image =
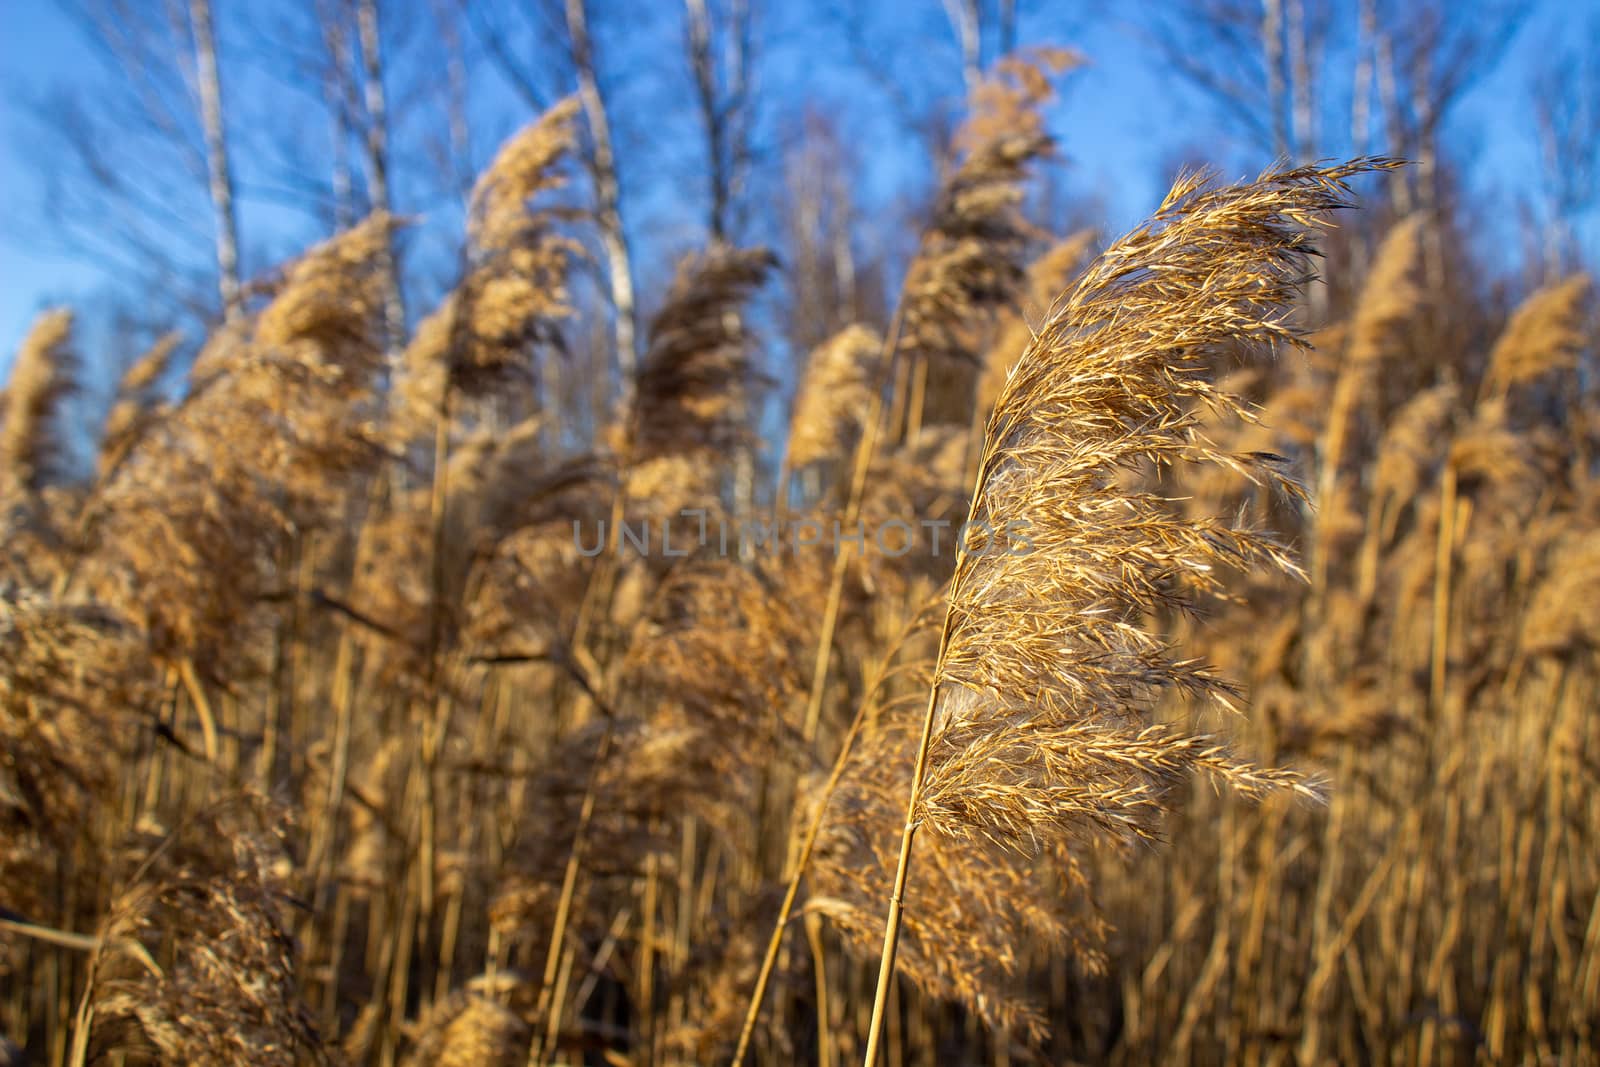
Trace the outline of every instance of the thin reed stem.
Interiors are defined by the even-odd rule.
[[[892,367],[900,363],[899,346],[903,311],[898,309],[885,338],[880,361],[879,379],[872,393],[872,402],[854,455],[849,490],[841,526],[854,526],[860,515],[868,473],[876,450],[883,409],[883,379],[888,376]],[[853,542],[846,540],[836,547],[805,712],[802,722],[802,739],[808,743],[815,740],[832,656],[833,644]]]
[[[903,914],[904,900],[917,824],[916,813],[927,768],[929,750],[933,732],[940,688],[936,665],[934,682],[930,686],[913,771],[899,853],[890,896],[871,1018],[868,1023],[866,1048],[863,1057],[863,1067],[875,1067],[889,991],[894,982],[894,965]],[[935,664],[942,663],[953,629],[954,610],[947,608]],[[968,523],[981,496],[975,491],[968,514]]]
[[[575,836],[564,867],[563,880],[535,1009],[535,1018],[544,1022],[544,1027],[536,1030],[527,1058],[530,1067],[537,1067],[557,1029],[551,1020],[559,1011],[559,1004],[554,1002],[557,981],[579,873],[588,841],[587,832],[596,804],[598,783],[612,744],[614,720],[608,718],[590,773],[575,832]]]
[[[885,653],[879,672],[859,705],[816,802],[800,848],[793,858],[783,897],[747,1008],[731,1067],[741,1067],[748,1052],[754,1030],[802,881],[809,866],[825,816],[828,804],[845,772],[850,756],[871,709],[873,696],[882,683],[899,648],[899,641]],[[914,628],[914,624],[901,633],[901,642]]]

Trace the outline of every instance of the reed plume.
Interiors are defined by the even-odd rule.
[[[403,1067],[524,1067],[531,1031],[527,1022],[499,998],[500,988],[513,979],[503,975],[498,981],[483,979],[431,1006],[425,1015],[412,1028],[414,1047],[401,1061]]]
[[[70,347],[74,315],[64,308],[44,312],[35,320],[17,352],[10,378],[0,397],[0,498],[37,493],[45,484],[60,477],[66,457],[62,427],[59,423],[63,401],[76,390],[77,358]]]
[[[988,534],[988,545],[967,536],[955,573],[912,775],[881,956],[881,974],[866,1060],[873,1063],[898,940],[913,842],[918,830],[1032,853],[1091,840],[1134,841],[1151,837],[1175,784],[1200,771],[1252,796],[1283,786],[1306,789],[1293,774],[1242,764],[1215,742],[1149,722],[1156,698],[1168,690],[1229,704],[1231,686],[1169,645],[1146,621],[1153,615],[1194,610],[1231,569],[1294,568],[1285,552],[1264,535],[1215,520],[1176,517],[1160,495],[1130,487],[1122,472],[1185,462],[1219,463],[1262,478],[1277,478],[1268,465],[1215,451],[1193,434],[1193,404],[1238,408],[1200,373],[1217,349],[1296,342],[1284,314],[1299,289],[1310,247],[1308,228],[1348,202],[1347,178],[1393,163],[1361,159],[1346,165],[1273,172],[1245,185],[1210,191],[1201,175],[1179,180],[1151,222],[1112,245],[1087,272],[1012,372],[991,416],[969,519]]]
[[[782,715],[803,688],[806,670],[799,651],[807,646],[809,627],[805,612],[815,607],[801,585],[782,585],[783,577],[759,565],[740,566],[731,561],[712,559],[678,568],[663,583],[624,660],[624,686],[644,699],[653,727],[696,735],[715,771],[706,781],[717,783],[702,799],[708,815],[721,825],[750,816],[758,802],[753,770],[787,765],[801,771],[810,770],[811,753],[801,745]]]
[[[1054,140],[1045,130],[1040,108],[1055,94],[1051,79],[1080,62],[1075,53],[1059,49],[1045,49],[1005,58],[974,92],[971,115],[956,133],[954,145],[961,157],[941,187],[917,256],[909,268],[901,300],[899,347],[914,375],[906,398],[910,433],[924,423],[950,422],[965,426],[970,419],[980,373],[981,355],[994,315],[1012,303],[1023,281],[1026,250],[1035,233],[1020,214],[1025,184],[1035,166],[1054,151]]]
[[[636,260],[653,323],[644,373],[618,388],[606,288],[583,260],[590,220],[623,259],[592,82],[581,154],[570,101],[515,134],[469,197],[453,287],[407,345],[388,314],[396,220],[380,214],[272,273],[198,346],[164,337],[118,383],[99,448],[73,419],[76,337],[46,315],[0,404],[0,1028],[0,1062],[439,1064],[727,1064],[858,1063],[869,1034],[886,1061],[921,1063],[1594,1063],[1600,975],[1600,716],[1600,509],[1592,282],[1557,278],[1512,310],[1475,234],[1482,199],[1452,196],[1448,165],[1433,168],[1418,217],[1312,233],[1370,161],[1286,170],[1228,189],[1185,178],[1157,218],[1094,260],[1089,231],[1059,241],[1027,221],[1059,202],[1023,188],[1049,157],[1050,83],[1071,57],[1037,53],[991,63],[939,173],[896,316],[875,318],[898,243],[813,181],[778,222],[795,263],[719,244],[674,264]],[[767,419],[762,335],[769,319],[811,343],[787,427]],[[757,457],[788,431],[777,479]],[[1328,804],[1298,803],[1324,771]],[[1311,261],[1330,277],[1297,299]]]
[[[852,455],[865,421],[871,410],[882,339],[869,327],[853,324],[826,340],[811,353],[796,392],[785,459],[790,470],[801,470],[821,461]]]
[[[461,282],[419,326],[401,359],[396,435],[402,439],[431,431],[453,392],[473,399],[519,383],[528,391],[533,387],[535,349],[558,342],[557,323],[570,313],[566,275],[578,246],[559,229],[562,214],[551,201],[566,185],[565,163],[575,143],[576,98],[561,101],[505,143],[474,187],[469,202],[465,271]]]
[[[103,480],[120,463],[151,423],[163,414],[163,407],[153,395],[155,385],[166,371],[181,342],[181,336],[175,332],[169,332],[161,337],[127,369],[120,382],[103,430],[97,461],[96,477]]]
[[[1093,230],[1081,230],[1058,241],[1027,266],[1018,303],[1006,312],[996,338],[984,355],[983,373],[979,383],[976,425],[981,429],[1012,368],[1024,353],[1033,336],[1033,324],[1047,316],[1056,299],[1069,288],[1074,277],[1084,265],[1096,237]]]
[[[681,504],[716,503],[721,478],[707,460],[750,445],[752,439],[750,422],[760,381],[753,351],[754,338],[741,308],[766,281],[777,260],[764,248],[737,249],[721,246],[682,259],[665,303],[650,322],[648,349],[640,366],[624,451],[630,467],[627,488],[629,497],[674,515]]]
[[[148,723],[159,703],[159,679],[149,662],[141,635],[115,613],[94,604],[56,602],[38,595],[0,590],[0,805],[0,879],[8,888],[5,906],[29,915],[52,904],[49,893],[57,863],[72,854],[73,844],[93,832],[99,807],[113,801],[119,763],[132,750],[138,727]]]
[[[795,701],[802,679],[794,650],[807,646],[793,588],[781,597],[769,577],[726,560],[706,558],[670,570],[655,588],[643,617],[633,626],[615,680],[580,682],[597,714],[560,742],[547,770],[533,780],[525,810],[529,816],[510,856],[493,903],[496,928],[519,944],[537,940],[550,927],[551,903],[557,899],[556,948],[603,934],[608,918],[604,902],[615,901],[621,882],[656,872],[662,875],[693,860],[674,852],[678,816],[709,827],[711,841],[741,869],[758,862],[763,789],[776,769],[809,769],[807,751],[781,716]],[[561,1005],[544,1021],[553,1039]],[[574,875],[581,866],[584,890],[574,895]],[[565,648],[549,658],[560,663]]]
[[[393,221],[377,215],[312,250],[288,269],[281,289],[259,315],[220,329],[196,359],[187,396],[168,415],[149,427],[95,489],[83,516],[85,557],[76,580],[145,629],[157,654],[174,662],[187,659],[215,670],[225,662],[246,670],[250,657],[220,655],[225,648],[244,650],[263,603],[275,590],[276,551],[294,532],[332,522],[349,488],[385,456],[378,443],[378,378],[383,366],[382,323],[384,282],[380,266]]]
[[[554,465],[530,460],[525,466],[514,460],[532,440],[531,434],[510,438],[497,459],[457,480],[452,476],[451,528],[446,538],[448,587],[454,590],[457,571],[464,566],[465,633],[476,655],[493,658],[526,654],[564,656],[577,626],[596,561],[578,548],[604,535],[616,482],[602,461],[580,456]]]
[[[1375,402],[1380,363],[1398,352],[1401,332],[1423,302],[1417,275],[1421,267],[1424,232],[1421,218],[1415,215],[1394,225],[1381,243],[1364,284],[1351,322],[1347,326],[1341,359],[1319,445],[1317,495],[1319,511],[1312,579],[1314,588],[1325,588],[1331,558],[1342,554],[1336,522],[1352,513],[1341,472],[1351,464],[1350,450],[1359,404]],[[1359,529],[1359,520],[1344,525],[1347,530]]]
[[[1399,409],[1385,431],[1378,450],[1373,479],[1373,493],[1379,525],[1385,538],[1392,538],[1401,507],[1416,497],[1421,489],[1430,484],[1448,444],[1447,431],[1460,403],[1460,389],[1447,383],[1419,393]]]
[[[1562,530],[1559,537],[1553,539],[1544,562],[1543,571],[1533,589],[1519,641],[1519,656],[1572,656],[1600,643],[1600,540],[1593,531],[1581,528]]]
[[[1500,395],[1555,371],[1573,368],[1586,342],[1584,323],[1585,306],[1591,287],[1590,277],[1580,273],[1537,290],[1516,309],[1491,350],[1482,388],[1484,398]]]
[[[961,1003],[992,1029],[1036,1041],[1048,1034],[1045,1006],[1027,990],[1029,970],[1048,959],[1066,956],[1081,973],[1095,974],[1104,964],[1107,928],[1091,897],[1087,873],[1076,852],[1049,841],[1027,857],[983,839],[975,841],[929,830],[918,838],[918,875],[905,890],[906,919],[896,957],[896,968],[928,997]],[[911,784],[917,735],[915,697],[883,707],[850,755],[837,789],[829,800],[811,862],[807,912],[825,917],[854,953],[869,954],[883,934],[882,896],[896,861],[894,827],[902,815]]]
[[[196,816],[172,834],[156,837],[139,848],[143,858],[128,885],[115,900],[91,964],[90,993],[80,1017],[80,1034],[89,1063],[113,1062],[123,1055],[155,1055],[165,1062],[296,1065],[327,1062],[319,1037],[299,997],[283,876],[287,871],[278,816],[260,801],[242,797]]]

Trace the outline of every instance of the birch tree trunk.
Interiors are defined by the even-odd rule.
[[[638,357],[636,336],[637,322],[630,252],[620,213],[620,188],[606,104],[598,83],[595,60],[589,33],[585,0],[566,0],[565,13],[581,103],[589,130],[592,149],[587,158],[597,202],[597,225],[605,258],[614,314],[614,339],[620,381],[617,400],[619,411],[630,406]]]
[[[976,0],[945,0],[946,13],[956,34],[962,57],[962,68],[965,89],[969,100],[982,78],[981,17]]]
[[[374,209],[392,214],[393,206],[389,180],[386,101],[383,77],[378,0],[358,0],[356,10],[358,40],[362,57],[363,93],[367,121],[365,141],[371,197]],[[392,356],[403,342],[405,334],[405,311],[393,236],[391,234],[380,257],[379,268],[386,277],[385,306],[385,348]]]
[[[1284,102],[1283,51],[1283,23],[1282,0],[1263,0],[1262,17],[1260,30],[1267,83],[1267,95],[1270,108],[1274,153],[1279,158],[1287,159],[1290,153],[1288,123]]]
[[[1376,0],[1360,0],[1352,92],[1351,137],[1352,151],[1358,155],[1371,155],[1371,103],[1376,30]]]
[[[713,244],[737,240],[734,216],[749,166],[751,12],[749,5],[741,0],[731,2],[721,37],[723,59],[719,78],[717,56],[717,36],[706,0],[685,0],[688,58],[695,85],[697,105],[706,139],[706,159],[710,191],[707,227]]]
[[[1295,161],[1302,164],[1310,162],[1316,155],[1310,52],[1303,0],[1288,0],[1287,27],[1290,88],[1291,148]]]
[[[355,223],[354,193],[349,148],[351,129],[353,79],[349,65],[350,55],[344,5],[337,0],[320,0],[317,7],[323,47],[327,54],[327,63],[322,80],[323,97],[331,117],[331,187],[334,231],[339,233]]]
[[[189,0],[189,13],[195,50],[196,74],[206,158],[210,199],[213,207],[220,297],[225,320],[233,321],[241,312],[238,255],[238,230],[233,187],[223,120],[223,105],[211,12],[209,0]]]

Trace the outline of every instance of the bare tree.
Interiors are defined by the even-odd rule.
[[[1493,68],[1527,8],[1526,0],[1489,0],[1470,6],[1441,0],[1337,0],[1318,4],[1299,0],[1170,0],[1145,9],[1136,28],[1173,73],[1202,93],[1255,144],[1279,157],[1307,161],[1328,153],[1372,147],[1421,162],[1410,190],[1398,181],[1400,204],[1425,193],[1415,183],[1427,180],[1440,129],[1461,95]],[[1329,76],[1331,56],[1348,58],[1349,84]],[[1328,121],[1339,115],[1348,99],[1348,123]],[[1347,129],[1351,145],[1337,143]],[[1374,82],[1379,106],[1372,107]]]
[[[938,173],[949,163],[949,142],[965,103],[995,57],[1013,52],[1019,45],[1019,19],[1025,5],[1015,0],[953,0],[893,7],[834,0],[823,4],[827,22],[853,69],[881,94],[890,116],[927,154]],[[1069,39],[1081,18],[1066,5],[1035,5],[1036,9],[1049,11],[1048,36],[1055,41]],[[949,62],[949,45],[954,43],[954,64]],[[915,71],[906,69],[901,62],[916,63]],[[915,47],[906,48],[907,40],[915,40]]]
[[[189,14],[194,48],[196,80],[205,147],[210,197],[213,205],[219,291],[225,319],[235,319],[241,311],[237,219],[234,204],[234,190],[224,126],[222,90],[209,0],[189,0]]]
[[[1529,8],[1525,0],[1491,0],[1469,7],[1440,0],[1387,1],[1380,4],[1379,17],[1389,36],[1400,101],[1410,99],[1409,114],[1398,118],[1402,128],[1390,134],[1402,147],[1423,148],[1435,141],[1448,114],[1470,88],[1493,71]]]
[[[1539,141],[1545,202],[1542,268],[1549,280],[1580,267],[1581,251],[1578,229],[1580,217],[1600,204],[1600,19],[1588,25],[1586,37],[1555,62],[1535,73],[1530,85],[1535,126]],[[1551,52],[1561,54],[1558,46],[1552,46]]]
[[[1018,39],[1018,12],[1016,0],[1000,0],[997,14],[998,54],[1004,56],[1016,51]]]
[[[475,178],[472,154],[470,111],[470,82],[467,57],[456,10],[449,0],[431,0],[430,6],[444,56],[445,79],[446,142],[442,153],[444,166],[440,168],[450,176],[454,189],[465,203]]]
[[[983,65],[982,42],[982,14],[978,0],[944,0],[944,7],[954,32],[961,55],[963,81],[968,97],[974,92],[982,78]]]
[[[1371,154],[1371,131],[1372,87],[1377,31],[1377,15],[1376,0],[1358,0],[1358,22],[1355,48],[1351,113],[1351,145],[1354,152],[1361,154]]]
[[[614,336],[620,383],[618,404],[625,407],[630,401],[632,384],[637,364],[637,316],[631,254],[621,212],[620,181],[605,96],[601,90],[589,24],[586,0],[565,0],[565,13],[570,51],[589,134],[585,160],[594,189],[596,201],[596,220],[607,265],[608,281],[614,313]]]
[[[705,0],[685,0],[686,49],[700,123],[705,139],[705,170],[708,178],[707,231],[713,247],[740,240],[738,212],[751,165],[753,17],[749,0],[731,0],[716,18]],[[733,459],[733,493],[736,509],[745,514],[753,507],[756,463],[752,448],[740,446]],[[757,410],[746,410],[742,416],[754,422],[759,416]]]
[[[1319,107],[1326,106],[1332,88],[1318,79],[1318,61],[1328,44],[1333,24],[1331,4],[1315,4],[1308,13],[1304,0],[1175,0],[1146,9],[1136,31],[1154,48],[1169,69],[1208,98],[1254,142],[1277,158],[1307,160],[1321,153],[1316,126]]]
[[[88,45],[71,83],[29,103],[35,143],[28,150],[50,159],[40,200],[41,223],[30,238],[80,257],[117,279],[121,291],[139,293],[137,315],[168,327],[184,318],[205,322],[236,301],[241,272],[232,142],[224,124],[221,64],[208,3],[141,5],[121,0],[76,0],[64,8]]]
[[[1316,133],[1314,122],[1313,93],[1315,74],[1313,63],[1313,45],[1305,13],[1304,0],[1287,0],[1287,15],[1285,29],[1289,79],[1290,141],[1294,147],[1294,157],[1297,162],[1309,162],[1315,153]]]
[[[355,0],[365,114],[365,141],[368,182],[373,209],[392,214],[393,202],[390,187],[387,99],[385,91],[378,4],[378,0]],[[387,277],[385,299],[385,328],[387,345],[392,349],[402,343],[406,330],[406,320],[399,264],[393,236],[390,236],[379,267]]]
[[[611,330],[618,383],[612,406],[620,408],[629,404],[638,360],[638,325],[634,257],[624,218],[621,177],[608,96],[602,77],[602,59],[594,41],[588,0],[552,0],[531,44],[521,42],[493,4],[466,5],[474,30],[490,61],[531,111],[547,110],[555,96],[576,89],[585,118],[586,134],[578,154],[594,195],[594,220],[612,311]]]
[[[810,110],[798,119],[799,134],[786,139],[789,146],[783,158],[782,253],[789,290],[786,308],[786,335],[792,352],[808,352],[841,329],[854,323],[882,324],[882,285],[878,261],[861,262],[854,242],[860,226],[854,186],[859,175],[859,163],[831,116]]]
[[[355,221],[354,190],[349,153],[349,146],[356,108],[355,81],[351,68],[351,52],[348,14],[344,0],[316,0],[321,42],[327,58],[319,79],[323,98],[331,119],[331,150],[329,161],[334,227],[343,230]]]
[[[1486,0],[1470,9],[1444,0],[1417,0],[1386,3],[1380,0],[1379,20],[1385,28],[1379,35],[1378,74],[1385,118],[1384,145],[1386,152],[1415,161],[1417,165],[1390,184],[1397,214],[1417,210],[1435,213],[1440,196],[1439,145],[1444,123],[1467,91],[1495,68],[1527,10],[1526,0]],[[1438,227],[1427,231],[1425,264],[1429,279],[1437,285],[1446,266]]]
[[[730,0],[723,17],[715,20],[705,0],[685,0],[687,50],[699,116],[705,139],[705,161],[709,187],[707,227],[713,242],[736,241],[736,216],[752,163],[751,134],[753,107],[751,82],[753,33],[753,16],[749,0]]]
[[[1260,37],[1267,83],[1267,101],[1270,108],[1274,156],[1286,157],[1289,151],[1290,137],[1283,102],[1283,23],[1282,0],[1263,0]]]
[[[249,168],[237,184],[240,195],[302,214],[313,224],[309,232],[280,235],[281,224],[272,226],[271,238],[290,237],[289,252],[304,241],[348,228],[361,213],[361,191],[352,148],[361,110],[353,64],[354,30],[349,0],[309,0],[292,5],[229,6],[231,36],[254,43],[252,48],[238,50],[233,86],[249,85],[249,91],[232,90],[233,157]],[[273,260],[284,253],[274,249]]]

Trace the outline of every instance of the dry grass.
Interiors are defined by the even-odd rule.
[[[58,472],[64,428],[56,425],[62,403],[74,391],[76,359],[70,348],[73,318],[69,310],[59,309],[43,313],[34,323],[18,351],[6,390],[0,394],[0,494],[14,496],[36,492]]]
[[[1490,316],[1425,267],[1442,220],[1349,221],[1370,270],[1330,255],[1324,319],[1300,295],[1323,224],[1378,161],[1280,171],[1229,187],[1183,178],[1151,221],[1089,257],[1090,236],[1050,240],[1022,220],[1024,180],[1051,149],[1038,113],[1060,54],[1001,64],[962,132],[893,322],[849,327],[816,350],[799,377],[782,470],[761,464],[760,396],[774,370],[758,296],[786,270],[765,250],[712,248],[688,256],[661,297],[628,407],[573,419],[570,346],[584,308],[573,270],[589,224],[560,204],[577,113],[565,102],[511,140],[474,191],[460,280],[392,361],[382,323],[391,219],[377,216],[309,251],[203,346],[175,400],[156,393],[183,348],[170,338],[128,364],[89,476],[77,478],[61,403],[77,382],[66,313],[45,315],[23,347],[0,409],[0,1029],[36,1063],[528,1064],[851,1063],[958,1063],[1596,1063],[1600,994],[1599,558],[1592,286],[1580,275],[1533,290],[1522,307]],[[650,516],[652,551],[590,550],[601,526]],[[739,523],[777,517],[787,535],[741,547]],[[874,536],[898,519],[921,540],[901,555]],[[992,552],[972,533],[955,549],[963,515],[998,532]]]

